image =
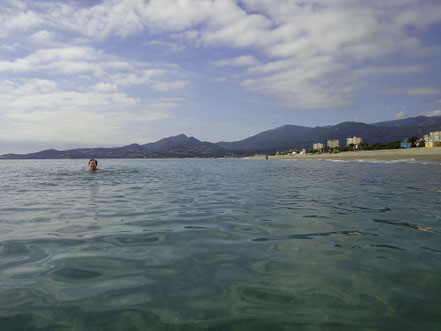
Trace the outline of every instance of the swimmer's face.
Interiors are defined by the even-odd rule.
[[[97,167],[97,165],[95,160],[92,160],[89,164],[89,166],[90,170],[95,171]]]

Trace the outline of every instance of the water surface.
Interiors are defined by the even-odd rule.
[[[194,330],[205,329],[232,330],[351,329],[437,329],[441,323],[441,166],[436,164],[334,162],[311,160],[273,160],[186,159],[182,160],[99,160],[99,167],[107,171],[99,173],[86,173],[87,160],[1,160],[0,165],[0,329],[5,330]]]

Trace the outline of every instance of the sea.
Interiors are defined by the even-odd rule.
[[[420,163],[414,160],[394,161],[361,161],[339,162],[321,160],[202,159],[100,159],[98,166],[103,172],[87,173],[87,160],[0,160],[0,330],[353,330],[436,330],[441,328],[441,163]]]

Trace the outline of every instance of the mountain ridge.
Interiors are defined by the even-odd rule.
[[[355,136],[362,137],[364,142],[372,144],[378,142],[388,142],[400,140],[410,136],[416,136],[421,137],[431,131],[441,130],[441,116],[418,116],[410,118],[368,124],[360,122],[347,121],[332,125],[311,127],[287,124],[279,127],[264,131],[242,140],[230,142],[221,141],[217,143],[205,142],[184,134],[164,138],[154,142],[143,144],[135,143],[119,147],[105,148],[80,148],[61,151],[51,149],[25,154],[8,154],[0,155],[0,159],[42,159],[65,158],[150,158],[213,157],[238,156],[249,155],[257,153],[270,153],[297,148],[312,148],[312,144],[318,142],[325,144],[328,139],[339,139],[341,144],[345,146],[346,138]]]
[[[0,159],[23,159],[72,158],[70,159],[79,158],[156,158],[179,157],[223,157],[232,153],[215,144],[207,142],[203,142],[193,137],[188,137],[181,133],[180,135],[164,138],[155,142],[141,145],[139,144],[131,144],[119,147],[107,148],[83,148],[60,151],[52,149],[26,154],[8,154],[0,155]]]

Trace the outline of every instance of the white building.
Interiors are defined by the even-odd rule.
[[[333,139],[335,140],[327,140],[327,146],[330,148],[334,148],[339,147],[339,140],[337,139]]]
[[[427,148],[434,147],[441,147],[441,131],[432,131],[434,132],[430,132],[426,135],[424,135],[425,145],[425,147],[429,147]]]
[[[362,139],[361,137],[357,137],[355,136],[351,138],[346,138],[346,145],[349,146],[350,144],[357,145],[362,143]]]
[[[322,143],[314,143],[313,145],[313,149],[316,150],[323,149],[323,147],[324,147]]]

